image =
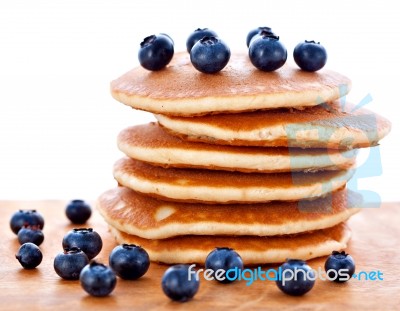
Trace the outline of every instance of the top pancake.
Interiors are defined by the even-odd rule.
[[[299,107],[314,106],[324,102],[335,100],[347,94],[351,87],[351,81],[346,77],[338,73],[324,69],[313,73],[303,71],[290,65],[286,65],[274,72],[264,72],[255,68],[251,63],[248,56],[243,53],[232,54],[229,63],[221,72],[214,74],[205,74],[196,70],[190,62],[189,54],[185,52],[175,54],[172,61],[165,69],[154,72],[148,71],[141,67],[134,68],[111,83],[111,94],[117,100],[134,108],[159,114],[179,116],[192,116],[227,112],[231,113],[237,112],[287,107]]]

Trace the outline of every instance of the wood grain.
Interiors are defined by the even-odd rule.
[[[339,284],[317,280],[315,287],[303,297],[291,297],[281,293],[272,281],[257,281],[249,287],[242,281],[227,285],[201,280],[200,289],[194,299],[186,303],[171,302],[163,293],[160,286],[162,274],[168,266],[152,263],[149,271],[142,279],[135,281],[125,281],[119,278],[115,290],[109,297],[97,298],[87,295],[80,286],[79,281],[65,281],[59,278],[53,270],[53,261],[56,254],[62,251],[61,240],[65,233],[72,228],[64,214],[65,201],[42,201],[28,202],[0,201],[0,310],[75,310],[79,309],[92,310],[214,310],[218,309],[243,310],[272,309],[293,310],[337,310],[400,310],[400,203],[385,203],[380,208],[364,210],[352,218],[349,223],[353,231],[353,238],[348,251],[356,261],[357,271],[375,271],[380,270],[383,274],[384,281],[351,280],[347,283]],[[45,240],[41,247],[44,257],[43,261],[37,269],[24,271],[14,256],[19,246],[16,237],[9,228],[9,219],[17,209],[36,209],[44,215],[46,221],[44,230]],[[104,248],[96,259],[108,264],[108,255],[115,244],[103,220],[96,211],[86,226],[92,227],[100,233],[104,242]],[[308,262],[314,268],[323,267],[325,257]]]

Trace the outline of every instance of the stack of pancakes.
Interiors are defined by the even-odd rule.
[[[116,162],[113,172],[119,186],[102,194],[99,198],[97,206],[119,243],[134,243],[145,248],[153,261],[168,263],[204,263],[207,255],[216,247],[229,247],[235,249],[242,257],[245,264],[259,264],[281,262],[288,258],[310,259],[345,248],[350,236],[349,228],[343,223],[362,206],[362,197],[346,188],[346,184],[353,174],[357,148],[373,146],[390,131],[390,122],[381,116],[346,102],[344,97],[350,89],[350,80],[342,75],[328,70],[312,73],[287,65],[274,72],[262,72],[253,67],[246,54],[233,54],[227,67],[217,74],[207,75],[194,70],[187,53],[178,53],[164,71],[151,72],[139,67],[134,69],[112,82],[112,95],[119,101],[134,108],[153,112],[158,122],[126,128],[118,135],[118,148],[127,155]]]

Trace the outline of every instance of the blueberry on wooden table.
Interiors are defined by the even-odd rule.
[[[21,246],[15,256],[16,258],[24,269],[33,269],[35,268],[41,263],[43,256],[38,246],[32,243],[29,242],[22,245]]]
[[[15,234],[18,234],[18,231],[24,226],[37,226],[41,229],[43,229],[44,225],[44,219],[42,215],[38,212],[35,210],[20,210],[15,213],[12,216],[10,220],[10,226],[12,230]]]
[[[68,280],[75,280],[79,279],[80,272],[88,263],[89,265],[89,260],[86,254],[80,249],[76,247],[73,247],[69,249],[65,249],[63,253],[60,253],[55,257],[53,265],[55,272],[62,278]]]
[[[90,217],[92,213],[91,206],[84,201],[82,200],[73,200],[66,206],[66,210],[65,210],[67,218],[74,224],[84,224]]]
[[[241,256],[234,250],[230,248],[224,247],[219,247],[210,252],[206,259],[205,264],[205,269],[211,269],[215,273],[219,270],[224,272],[218,276],[214,275],[215,280],[222,283],[230,283],[236,280],[230,278],[226,276],[226,272],[231,269],[238,269],[239,271],[243,270],[244,265]]]
[[[187,301],[192,298],[197,292],[199,288],[199,281],[194,275],[189,276],[189,265],[175,265],[168,268],[165,272],[162,278],[162,289],[166,296],[173,300],[183,302]]]
[[[79,277],[80,283],[83,289],[88,293],[93,296],[99,297],[103,297],[108,295],[114,290],[117,281],[116,276],[112,269],[103,264],[99,263],[93,260],[91,263],[87,265],[82,269]]]
[[[315,283],[316,278],[315,273],[312,269],[306,262],[302,260],[292,259],[288,259],[285,263],[280,266],[281,272],[281,278],[276,280],[276,284],[280,290],[286,294],[293,296],[300,296],[305,294],[310,291],[313,287]]]
[[[62,244],[63,249],[70,249],[74,247],[81,249],[87,256],[89,260],[93,258],[99,254],[101,250],[103,245],[102,240],[99,234],[91,228],[77,228],[70,231],[65,235],[63,239]]]
[[[333,251],[331,255],[327,259],[324,267],[327,274],[330,280],[337,282],[346,282],[352,277],[355,272],[355,264],[354,260],[351,255],[344,252]]]
[[[109,258],[109,262],[110,266],[114,271],[117,275],[123,279],[129,280],[133,280],[137,279],[141,277],[148,271],[150,264],[150,259],[148,254],[142,247],[131,244],[122,244],[114,248],[110,254]]]

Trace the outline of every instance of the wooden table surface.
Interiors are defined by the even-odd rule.
[[[379,310],[400,310],[400,203],[384,203],[380,208],[366,209],[352,218],[349,223],[353,231],[353,238],[347,251],[352,255],[356,262],[357,271],[382,271],[384,281],[360,280],[353,279],[343,285],[325,281],[317,280],[313,289],[303,297],[294,297],[288,296],[279,291],[273,281],[257,281],[249,287],[242,281],[226,285],[201,279],[199,291],[192,301],[181,303],[170,301],[163,293],[160,286],[162,274],[168,266],[152,263],[148,272],[142,279],[135,281],[126,281],[118,279],[116,288],[110,296],[103,298],[92,297],[86,294],[80,286],[79,281],[67,281],[60,279],[53,269],[53,261],[56,254],[62,251],[61,242],[64,234],[72,228],[64,214],[65,201],[38,201],[30,202],[0,201],[0,310],[75,310],[79,309],[92,310],[214,310],[219,309],[242,310],[270,309],[293,310]],[[44,257],[40,266],[33,270],[24,270],[15,258],[15,254],[19,246],[17,239],[9,227],[10,216],[19,209],[37,209],[45,218],[45,240],[41,247]],[[108,254],[116,244],[107,230],[106,224],[96,210],[87,225],[98,231],[103,238],[104,246],[97,258],[100,262],[108,263]],[[325,258],[308,261],[312,268],[323,267]]]

